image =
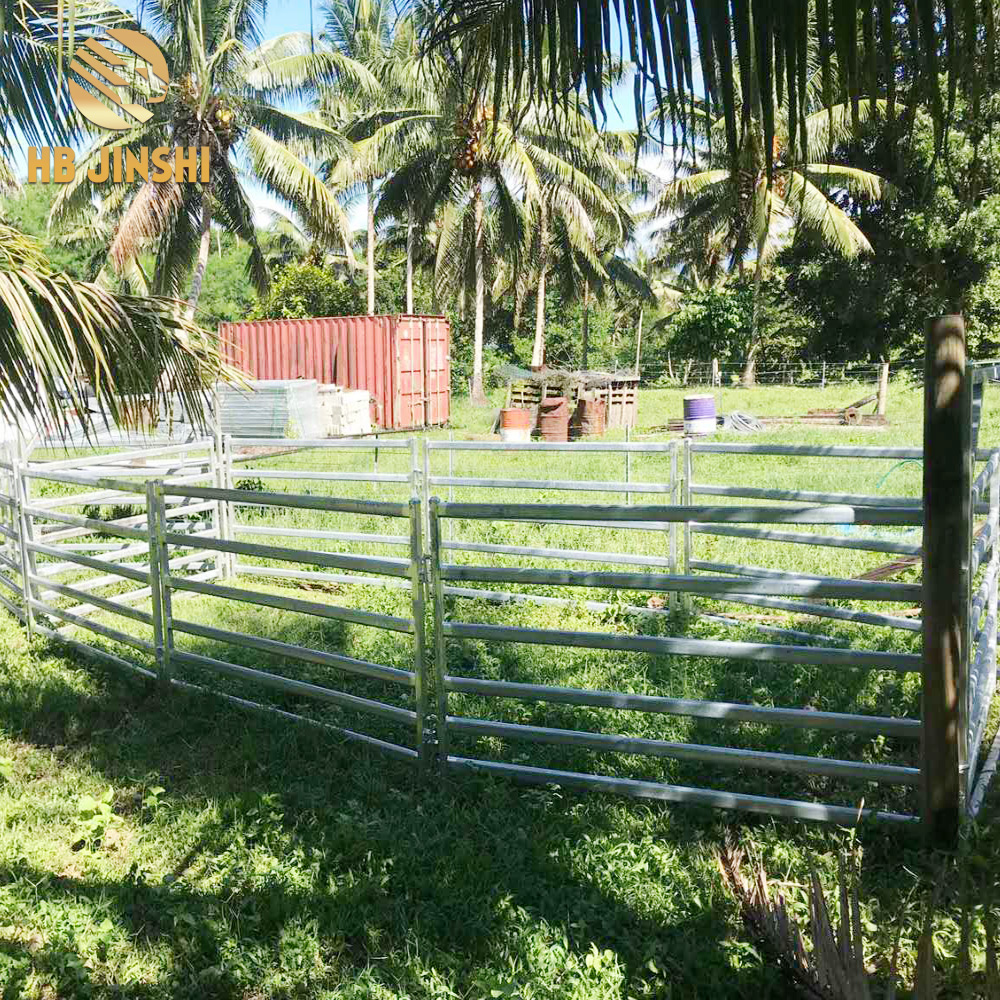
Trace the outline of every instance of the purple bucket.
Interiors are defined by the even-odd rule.
[[[715,396],[710,395],[700,395],[686,396],[683,401],[684,413],[684,430],[687,435],[702,435],[714,433],[716,426],[716,413]]]

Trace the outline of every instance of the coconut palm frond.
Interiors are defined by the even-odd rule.
[[[166,391],[179,392],[194,415],[206,412],[205,385],[220,373],[219,360],[205,333],[183,319],[177,303],[157,298],[114,295],[94,284],[79,282],[50,270],[37,243],[8,226],[0,225],[0,363],[6,375],[0,393],[0,414],[14,420],[23,415],[65,423],[59,401],[67,394],[85,422],[90,421],[88,404],[79,385],[79,377],[87,377],[100,409],[118,423],[130,423],[160,402]],[[161,378],[169,372],[170,385]]]
[[[152,241],[159,238],[170,226],[175,215],[182,209],[184,201],[180,185],[172,178],[166,182],[146,182],[133,199],[119,222],[109,248],[109,256],[117,273],[122,274],[128,261],[135,260],[143,249]]]
[[[862,253],[870,253],[872,249],[867,237],[841,208],[828,199],[822,191],[802,174],[794,171],[788,174],[788,187],[784,201],[789,211],[803,228],[817,232],[826,244],[848,259]]]

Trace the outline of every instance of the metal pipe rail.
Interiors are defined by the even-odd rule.
[[[275,506],[301,509],[402,518],[408,517],[408,507],[407,503],[358,500],[303,494],[292,494],[206,487],[185,487],[170,483],[164,485],[162,493],[166,496],[231,501],[256,506],[271,507]]]
[[[307,439],[289,438],[285,439],[244,437],[232,436],[231,440],[234,447],[259,447],[292,448],[300,450],[322,449],[327,450],[370,450],[374,449],[403,450],[411,450],[413,446],[413,438],[380,437]]]
[[[390,577],[365,577],[348,574],[339,574],[317,571],[301,570],[249,564],[237,561],[233,568],[236,575],[264,578],[299,580],[305,580],[342,585],[352,585],[404,590],[410,587],[409,579]]]
[[[414,711],[333,690],[306,682],[283,677],[279,675],[246,667],[203,655],[176,649],[171,652],[171,657],[178,662],[209,669],[215,672],[250,681],[287,694],[305,697],[326,702],[350,710],[382,717],[392,721],[416,727],[417,716]]]
[[[599,492],[657,494],[671,494],[677,489],[677,483],[656,483],[637,481],[552,480],[485,478],[443,476],[428,476],[427,483],[432,486],[450,486],[498,489],[549,490],[584,492]]]
[[[794,507],[781,507],[637,505],[613,506],[569,504],[486,504],[445,502],[433,497],[431,503],[441,518],[507,521],[548,521],[599,520],[610,522],[686,523],[692,521],[719,523],[787,523],[812,524],[921,525],[923,512],[918,507],[858,507],[847,505],[813,505]]]
[[[449,755],[446,759],[448,769],[500,774],[521,782],[538,785],[557,784],[564,787],[603,791],[630,797],[745,811],[852,826],[861,820],[875,819],[897,823],[916,823],[918,816],[860,808],[789,800],[742,793],[734,793],[630,779],[603,776],[500,762],[477,760]]]
[[[777,596],[798,596],[897,602],[920,600],[921,587],[917,584],[891,583],[845,579],[766,576],[758,579],[742,577],[720,577],[587,571],[581,570],[483,566],[459,564],[440,564],[441,580],[494,583],[502,582],[529,585],[572,586],[723,595],[731,593]]]
[[[212,441],[206,437],[193,442],[175,445],[159,446],[123,452],[111,452],[98,455],[86,456],[50,461],[36,461],[29,463],[30,467],[43,471],[52,471],[77,468],[82,466],[97,465],[110,459],[120,462],[135,459],[143,459],[166,456],[189,454],[193,452],[211,450]]]
[[[349,472],[324,472],[308,470],[286,470],[252,467],[240,470],[244,477],[255,477],[261,479],[283,479],[338,482],[393,483],[407,484],[411,482],[411,475],[401,473]]]
[[[184,633],[224,643],[301,661],[329,667],[348,673],[403,685],[411,688],[415,686],[416,676],[414,672],[385,666],[338,653],[316,650],[278,640],[212,627],[182,619],[174,618],[171,623],[174,629]]]
[[[414,630],[413,619],[325,604],[277,595],[267,594],[214,584],[196,582],[188,578],[176,577],[171,574],[165,579],[171,589],[189,591],[207,596],[265,607],[269,607],[398,632],[412,634]]]
[[[723,723],[747,723],[871,735],[881,735],[916,741],[920,739],[921,720],[780,707],[773,707],[607,691],[480,679],[445,674],[442,679],[444,690],[486,697],[499,697],[530,701],[625,710],[711,720]]]
[[[573,631],[446,621],[441,624],[445,637],[610,650],[616,651],[705,657],[766,662],[855,667],[911,673],[920,672],[921,658],[916,654],[757,643],[728,640],[715,640]]]
[[[516,555],[547,559],[557,559],[656,567],[671,569],[675,562],[668,557],[648,556],[629,553],[621,553],[586,550],[551,548],[456,541],[444,541],[440,547],[444,550]]]
[[[175,547],[197,548],[202,550],[277,559],[283,561],[373,573],[389,576],[407,578],[409,574],[409,560],[357,555],[344,555],[320,550],[292,548],[224,540],[204,536],[199,533],[187,534],[165,532],[163,538],[169,544]]]
[[[716,536],[745,538],[785,543],[878,552],[891,554],[918,555],[922,552],[920,544],[897,542],[873,538],[856,538],[799,532],[776,531],[768,529],[727,525],[715,525],[694,521],[690,525],[691,532]]]
[[[679,449],[679,441],[658,442],[553,442],[543,441],[533,442],[461,441],[435,440],[429,439],[424,442],[425,449],[429,451],[537,452],[601,453],[668,454]]]
[[[808,774],[850,780],[914,786],[919,784],[920,772],[918,768],[896,765],[873,764],[802,755],[695,744],[619,735],[605,734],[484,720],[460,716],[448,716],[447,723],[452,732],[549,745],[577,747],[607,753],[622,753],[797,774]]]
[[[896,508],[922,510],[922,502],[920,497],[889,497],[803,490],[770,489],[753,487],[704,484],[697,483],[690,486],[691,495],[702,495],[795,502],[805,502],[817,504],[840,504],[858,507]]]
[[[689,446],[692,453],[711,454],[731,454],[777,456],[848,458],[911,460],[923,460],[923,449],[915,447],[891,447],[796,445],[763,444],[724,442],[702,442],[692,441]]]
[[[360,532],[326,531],[322,530],[291,528],[267,525],[250,525],[234,522],[232,526],[235,533],[264,536],[362,542],[382,545],[409,546],[411,539],[402,535],[371,534]]]

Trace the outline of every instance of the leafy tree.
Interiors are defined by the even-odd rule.
[[[375,83],[365,68],[336,52],[311,50],[308,33],[292,33],[261,43],[259,38],[266,0],[207,0],[203,3],[161,1],[145,7],[158,31],[156,39],[167,59],[171,81],[161,112],[129,131],[100,137],[77,166],[75,180],[66,186],[56,204],[57,218],[86,209],[98,194],[113,198],[125,207],[109,250],[111,259],[119,275],[155,240],[156,264],[151,287],[160,293],[186,297],[192,316],[197,305],[209,259],[213,221],[249,244],[248,271],[258,291],[267,288],[268,271],[253,219],[252,204],[244,183],[248,176],[299,214],[316,235],[349,242],[349,228],[342,208],[298,152],[313,142],[333,143],[337,138],[316,114],[291,111],[283,99],[320,81],[349,75],[358,86],[374,91]],[[212,178],[206,185],[143,181],[103,184],[98,191],[87,170],[103,152],[118,147],[178,145],[210,148]]]
[[[65,392],[85,422],[92,408],[79,379],[87,377],[99,407],[117,422],[134,423],[171,388],[181,394],[190,413],[204,412],[203,380],[217,373],[217,356],[196,327],[177,315],[172,303],[160,299],[119,295],[56,270],[46,258],[40,242],[0,219],[0,369],[5,374],[0,389],[0,414],[10,419],[48,416],[63,422],[61,401]],[[74,122],[65,93],[59,89],[60,52],[69,41],[63,32],[63,4],[44,0],[29,5],[23,0],[0,0],[0,100],[5,112],[5,127],[0,136],[0,191],[9,191],[16,184],[11,164],[14,142],[24,140],[36,145],[58,145],[70,142]],[[77,32],[94,33],[103,25],[123,23],[121,13],[98,4],[82,4],[74,11]]]

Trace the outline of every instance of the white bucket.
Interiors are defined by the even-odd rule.
[[[520,443],[525,443],[530,442],[531,436],[531,430],[528,428],[505,428],[501,427],[499,430],[501,440],[505,442]]]

